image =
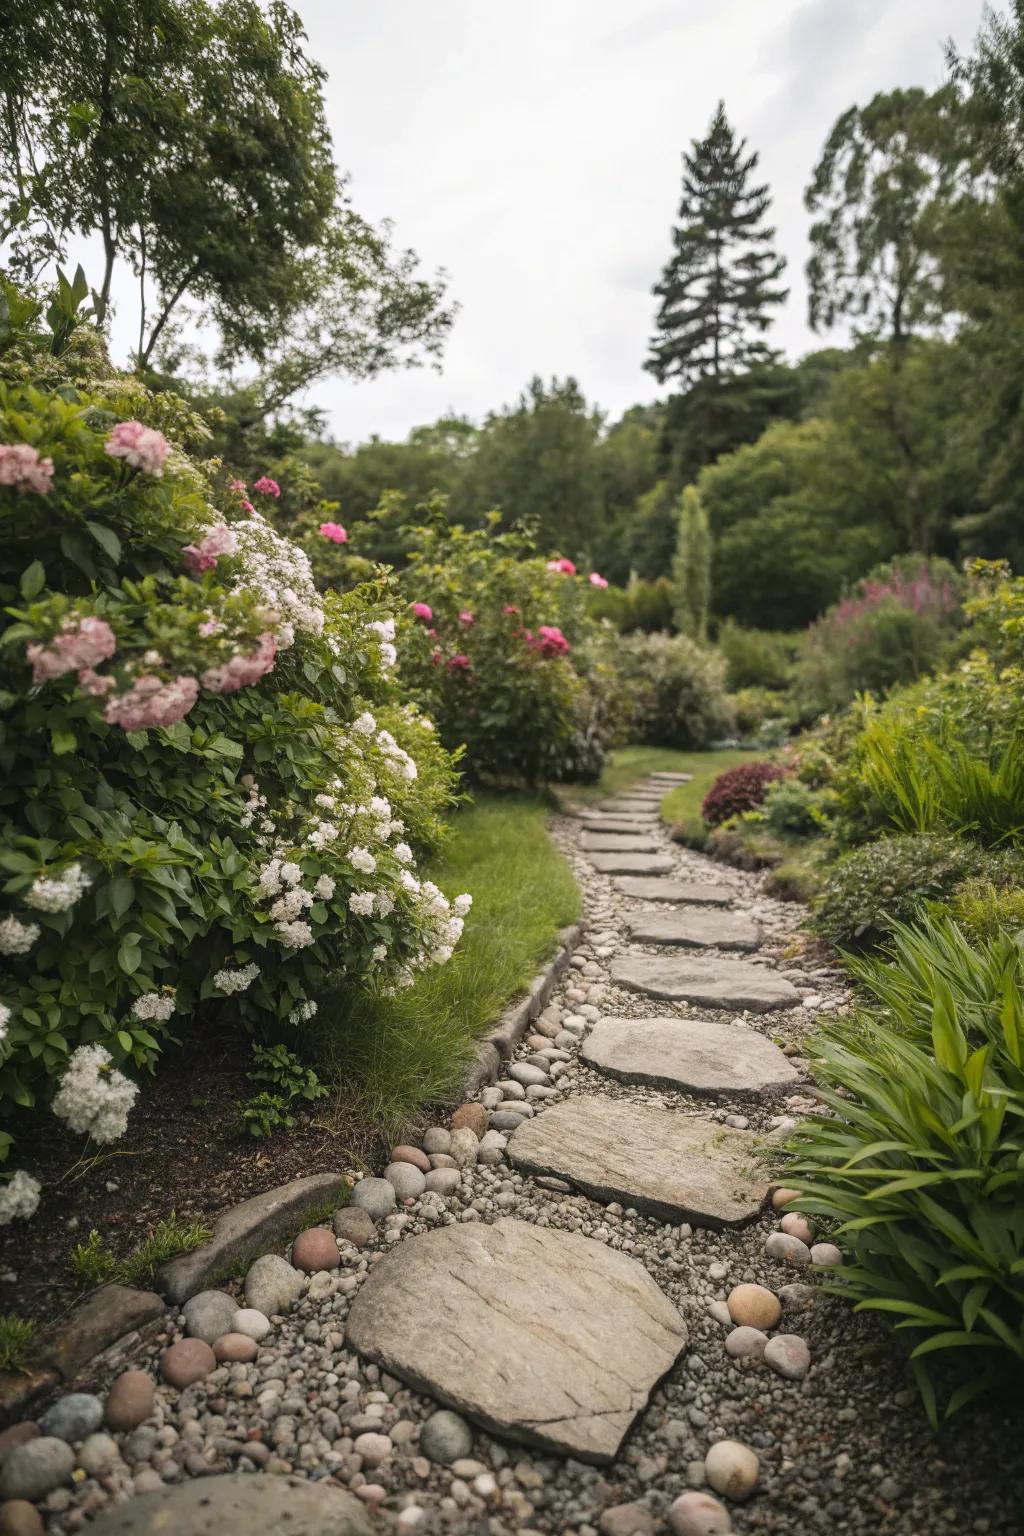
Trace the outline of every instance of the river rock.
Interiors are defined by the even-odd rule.
[[[733,1329],[725,1339],[726,1352],[733,1358],[761,1358],[764,1354],[768,1340],[766,1335],[758,1328],[747,1326],[740,1326]]]
[[[767,1256],[795,1266],[803,1266],[810,1263],[810,1250],[800,1239],[779,1231],[770,1234],[765,1243],[764,1250]]]
[[[266,1254],[255,1261],[247,1273],[244,1290],[247,1306],[263,1313],[268,1317],[289,1312],[302,1293],[303,1275],[278,1254]]]
[[[39,1420],[41,1434],[68,1442],[79,1442],[97,1430],[103,1422],[103,1404],[100,1398],[90,1393],[71,1393],[57,1399]]]
[[[296,1236],[293,1243],[291,1260],[293,1267],[306,1273],[330,1270],[339,1267],[340,1257],[337,1242],[332,1230],[321,1226],[307,1228]]]
[[[116,1431],[126,1432],[135,1429],[153,1414],[155,1403],[155,1382],[147,1372],[140,1370],[128,1370],[119,1375],[113,1383],[107,1396],[105,1407],[105,1416],[108,1426]]]
[[[3,1502],[0,1506],[0,1536],[45,1536],[45,1529],[42,1517],[34,1505],[26,1500],[17,1499]]]
[[[732,1529],[730,1516],[724,1506],[710,1494],[699,1490],[689,1490],[677,1498],[668,1509],[667,1515],[669,1527],[675,1536],[730,1536]]]
[[[765,1287],[750,1283],[742,1283],[732,1288],[726,1303],[730,1317],[735,1324],[767,1331],[776,1326],[782,1316],[782,1306],[777,1296]]]
[[[705,1458],[705,1475],[708,1483],[715,1491],[735,1501],[743,1501],[750,1497],[759,1477],[760,1462],[755,1452],[743,1443],[731,1440],[722,1440],[711,1446]]]
[[[806,1343],[800,1336],[789,1334],[777,1334],[772,1337],[764,1351],[764,1361],[777,1373],[791,1380],[801,1380],[808,1372],[811,1361],[810,1352]]]
[[[384,1178],[392,1185],[399,1200],[416,1199],[425,1191],[425,1177],[418,1167],[406,1162],[394,1162],[385,1167]]]
[[[373,1241],[376,1236],[376,1227],[373,1217],[367,1210],[354,1206],[347,1206],[335,1211],[333,1218],[333,1227],[336,1236],[360,1249]]]
[[[431,1415],[423,1424],[420,1432],[419,1445],[421,1453],[435,1463],[449,1465],[462,1458],[469,1456],[472,1448],[472,1433],[466,1421],[457,1414],[448,1410],[440,1410]]]
[[[288,1475],[266,1476],[224,1474],[200,1477],[164,1487],[158,1479],[155,1489],[104,1510],[88,1528],[90,1536],[252,1536],[256,1533],[286,1533],[290,1536],[372,1536],[378,1525],[356,1496],[326,1481],[313,1481]]]
[[[264,1339],[272,1331],[272,1325],[268,1317],[262,1312],[253,1308],[241,1308],[235,1312],[229,1332],[243,1335],[258,1343]]]
[[[229,1331],[234,1315],[238,1308],[237,1299],[222,1290],[209,1290],[200,1292],[188,1300],[182,1308],[185,1320],[185,1328],[188,1336],[198,1338],[211,1345],[223,1334]]]
[[[53,1436],[45,1435],[13,1448],[0,1468],[0,1499],[38,1501],[70,1479],[75,1465],[75,1454],[66,1440]]]
[[[388,1254],[370,1273],[352,1305],[347,1322],[346,1343],[383,1368],[498,1433],[590,1461],[610,1461],[653,1389],[686,1344],[686,1328],[677,1310],[634,1259],[579,1235],[505,1219],[492,1224],[455,1225],[412,1237]],[[536,1358],[538,1340],[543,1339],[542,1368],[524,1369],[524,1362]]]
[[[204,1378],[216,1367],[216,1358],[211,1347],[199,1338],[186,1338],[171,1345],[161,1356],[161,1372],[166,1382],[175,1388],[183,1389]]]
[[[451,1128],[453,1132],[463,1128],[470,1128],[478,1138],[482,1138],[488,1128],[489,1118],[487,1110],[481,1103],[470,1102],[462,1105],[456,1110],[451,1119]]]
[[[365,1178],[354,1185],[349,1198],[349,1206],[366,1212],[375,1221],[382,1220],[396,1207],[396,1193],[394,1187],[386,1178]]]

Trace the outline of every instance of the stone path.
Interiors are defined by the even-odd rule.
[[[1017,1510],[1004,1495],[1023,1470],[1010,1417],[961,1416],[945,1444],[930,1441],[900,1353],[884,1325],[820,1294],[813,1273],[843,1258],[776,1189],[762,1154],[816,1104],[800,1045],[818,1014],[844,1006],[842,976],[798,936],[799,910],[764,896],[760,876],[722,868],[670,842],[651,807],[674,781],[655,775],[594,814],[556,820],[553,831],[583,886],[587,932],[566,976],[502,1072],[444,1124],[411,1126],[381,1177],[362,1177],[330,1221],[269,1245],[244,1276],[194,1296],[184,1268],[177,1279],[183,1310],[116,1355],[101,1395],[71,1394],[0,1445],[0,1525],[3,1536],[95,1530],[105,1536],[148,1536],[155,1531],[358,1536],[365,1530],[444,1536],[799,1536],[818,1530],[861,1536],[1018,1532]],[[635,838],[641,824],[660,852],[597,851],[590,838]],[[723,947],[738,932],[760,947],[741,961]],[[689,955],[683,930],[711,946]]]

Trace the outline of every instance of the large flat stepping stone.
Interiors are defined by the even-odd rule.
[[[587,856],[594,868],[600,872],[612,874],[621,873],[643,875],[653,875],[669,873],[674,867],[674,862],[670,855],[632,852],[589,852]]]
[[[608,833],[603,831],[583,833],[579,844],[584,850],[614,852],[655,852],[663,846],[661,840],[653,836],[638,835],[634,832],[630,833]]]
[[[657,828],[657,818],[619,818],[608,815],[594,816],[588,815],[584,820],[583,833],[597,835],[620,834],[634,836],[651,835]]]
[[[671,785],[692,782],[693,775],[689,773],[663,770],[654,770],[649,774],[649,779],[663,782]]]
[[[297,1477],[234,1473],[203,1477],[138,1495],[100,1514],[88,1527],[93,1536],[285,1536],[371,1536],[379,1528],[359,1499],[337,1486]]]
[[[773,1042],[745,1024],[672,1017],[639,1019],[608,1017],[597,1022],[582,1047],[583,1059],[603,1073],[622,1081],[711,1093],[751,1093],[794,1085],[800,1077],[786,1056]]]
[[[497,1223],[451,1226],[410,1238],[391,1251],[371,1272],[350,1309],[345,1342],[383,1368],[499,1434],[595,1463],[612,1461],[632,1423],[686,1344],[687,1330],[677,1310],[637,1261],[600,1243],[575,1234],[503,1218]]]
[[[687,1221],[711,1227],[736,1226],[756,1218],[770,1187],[754,1166],[754,1139],[749,1133],[729,1130],[713,1121],[643,1104],[602,1097],[578,1097],[552,1106],[514,1130],[507,1151],[513,1165],[529,1174],[560,1176],[591,1197],[606,1203],[616,1201],[668,1222]]]
[[[755,922],[744,914],[694,910],[686,912],[644,912],[631,915],[627,920],[632,937],[642,943],[699,948],[713,948],[750,951],[757,948],[760,941],[760,930]]]
[[[664,878],[622,877],[614,880],[613,884],[620,893],[637,899],[722,907],[730,906],[734,898],[734,892],[728,887],[703,884],[684,880],[673,880]]]
[[[637,798],[628,799],[622,798],[601,803],[601,809],[614,813],[641,814],[657,817],[657,803]]]
[[[774,972],[743,961],[680,955],[652,955],[627,951],[611,962],[612,979],[630,989],[651,996],[718,1008],[764,1012],[777,1008],[795,1006],[801,997],[791,983]]]

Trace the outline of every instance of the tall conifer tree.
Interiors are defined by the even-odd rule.
[[[661,300],[647,368],[661,383],[676,379],[684,389],[707,377],[719,382],[774,360],[775,355],[762,339],[771,322],[770,310],[784,300],[788,291],[777,285],[786,263],[774,250],[775,229],[765,223],[771,199],[767,185],[750,185],[759,155],[746,152],[746,140],[737,141],[721,101],[706,137],[684,153],[679,222],[673,232],[673,254],[653,292]]]

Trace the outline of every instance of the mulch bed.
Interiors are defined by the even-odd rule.
[[[326,1098],[300,1117],[295,1127],[262,1140],[237,1134],[237,1105],[255,1092],[246,1075],[251,1061],[248,1041],[235,1035],[212,1036],[208,1030],[164,1052],[155,1078],[144,1080],[124,1138],[111,1146],[98,1149],[65,1130],[55,1116],[37,1112],[11,1128],[17,1138],[10,1163],[38,1177],[44,1189],[35,1217],[0,1228],[0,1313],[13,1312],[43,1324],[54,1320],[89,1289],[68,1270],[72,1250],[95,1229],[119,1259],[138,1247],[157,1223],[174,1212],[183,1220],[202,1219],[208,1226],[221,1210],[294,1178],[362,1162],[378,1162],[386,1150],[372,1130]]]

